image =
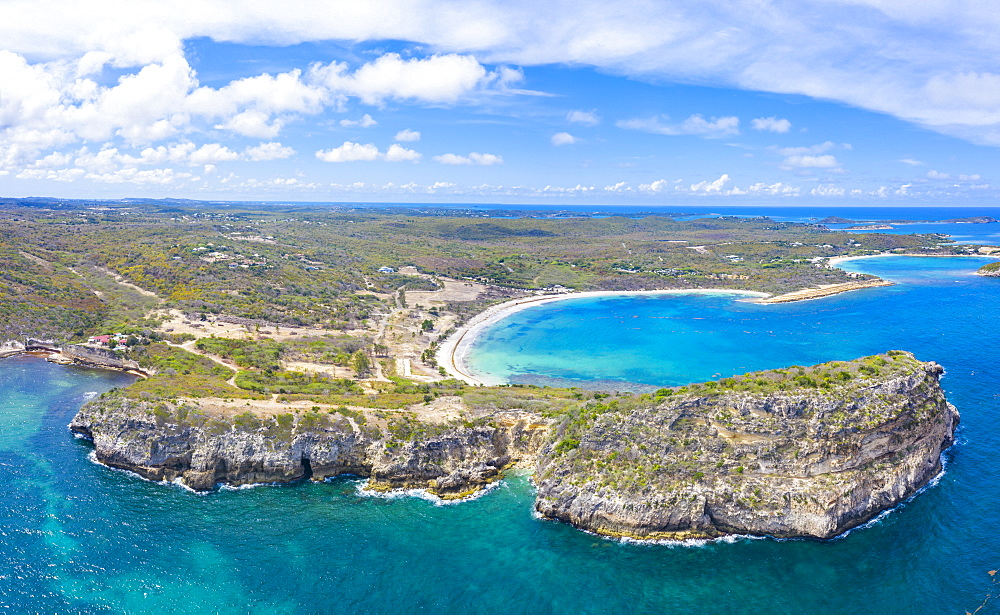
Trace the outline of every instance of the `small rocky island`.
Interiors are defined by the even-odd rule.
[[[979,268],[976,273],[981,276],[992,277],[1000,277],[1000,261],[997,262],[989,263]]]
[[[899,350],[851,361],[765,371],[638,395],[601,395],[546,412],[532,411],[532,404],[477,412],[460,420],[420,421],[406,413],[342,408],[294,414],[268,415],[249,411],[229,417],[209,414],[196,400],[160,401],[133,399],[116,390],[84,406],[70,424],[71,431],[93,439],[97,461],[155,480],[178,481],[195,490],[210,490],[220,483],[233,485],[329,478],[347,473],[369,478],[368,489],[422,488],[442,497],[465,497],[502,477],[504,470],[517,464],[535,470],[537,512],[604,535],[652,539],[682,539],[744,534],[828,539],[859,525],[908,498],[941,471],[940,453],[951,444],[959,413],[946,401],[938,381],[943,369]]]

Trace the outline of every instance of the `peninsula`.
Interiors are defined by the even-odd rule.
[[[736,534],[830,538],[863,523],[908,498],[941,471],[940,455],[952,442],[958,416],[938,385],[942,369],[899,350],[852,361],[766,371],[639,395],[570,394],[556,389],[533,395],[532,389],[508,389],[514,394],[485,405],[471,393],[455,403],[455,415],[348,408],[261,414],[192,401],[154,401],[131,399],[120,392],[105,395],[80,409],[69,428],[93,440],[97,461],[154,480],[177,481],[193,489],[206,490],[216,486],[323,479],[346,474],[368,477],[368,490],[421,489],[444,498],[466,497],[502,477],[504,469],[517,465],[535,470],[537,512],[600,534],[647,539],[687,539]]]
[[[478,329],[511,310],[570,296],[611,293],[736,292],[767,302],[797,301],[889,283],[834,268],[835,259],[883,254],[982,255],[977,246],[953,244],[941,236],[832,231],[821,225],[722,216],[680,221],[664,215],[619,216],[606,212],[554,216],[482,209],[268,206],[248,204],[108,203],[11,200],[0,205],[0,357],[38,348],[76,364],[131,371],[145,377],[82,408],[70,428],[94,441],[97,461],[155,480],[176,481],[192,489],[360,475],[372,491],[419,488],[442,498],[465,498],[497,480],[513,465],[534,469],[540,514],[604,534],[651,538],[707,537],[731,533],[830,537],[911,496],[938,471],[938,455],[949,443],[957,416],[936,387],[940,369],[900,351],[847,363],[778,370],[640,395],[530,386],[488,386],[453,366]]]

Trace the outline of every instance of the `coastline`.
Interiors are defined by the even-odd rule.
[[[646,291],[586,291],[523,297],[492,306],[475,316],[459,328],[442,343],[438,350],[436,358],[439,364],[453,377],[475,386],[494,386],[505,384],[500,380],[490,381],[472,374],[465,364],[464,359],[469,350],[483,330],[501,320],[519,311],[535,306],[568,299],[622,296],[682,294],[737,294],[763,298],[768,297],[770,293],[737,289],[669,289]]]
[[[67,356],[60,351],[49,349],[8,349],[0,351],[0,360],[16,356],[24,355],[42,358],[49,362],[67,366],[74,365],[82,367],[127,373],[140,378],[148,378],[149,374],[141,368],[117,367],[96,362],[84,361],[77,358]]]
[[[490,307],[475,316],[459,328],[442,343],[436,355],[437,362],[451,376],[474,386],[497,386],[506,383],[472,374],[465,364],[465,356],[483,330],[501,320],[521,310],[537,305],[568,299],[577,298],[663,294],[718,293],[750,295],[749,302],[766,305],[816,299],[855,290],[895,285],[891,281],[880,279],[840,283],[817,288],[809,288],[776,295],[766,292],[737,289],[678,289],[643,291],[587,291],[533,296],[516,299]],[[832,267],[850,260],[886,257],[890,256],[939,257],[963,256],[974,257],[999,257],[992,254],[946,255],[883,252],[876,254],[828,258],[827,264]]]

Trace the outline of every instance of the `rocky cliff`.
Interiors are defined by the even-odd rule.
[[[118,393],[104,396],[82,408],[70,425],[71,430],[94,440],[96,460],[112,467],[127,469],[153,480],[177,480],[195,490],[210,490],[220,483],[231,485],[294,481],[308,478],[319,480],[344,474],[368,477],[372,489],[423,488],[443,497],[458,497],[474,491],[499,478],[503,469],[520,460],[532,457],[544,442],[548,427],[535,416],[515,411],[499,412],[470,421],[430,424],[417,423],[403,413],[386,419],[369,420],[357,413],[310,412],[259,417],[248,412],[228,418],[204,415],[196,404],[136,401]]]
[[[69,427],[93,440],[97,459],[112,467],[128,469],[154,480],[178,480],[194,489],[207,490],[219,483],[235,485],[354,474],[370,478],[370,489],[425,488],[444,497],[464,496],[499,478],[506,467],[519,461],[536,469],[536,509],[543,515],[606,535],[657,538],[713,537],[729,533],[829,538],[858,525],[909,497],[940,471],[940,452],[951,444],[959,414],[946,401],[937,381],[943,370],[935,363],[922,363],[907,353],[896,351],[864,359],[757,373],[643,395],[585,399],[546,418],[521,410],[498,411],[461,421],[429,423],[403,411],[330,410],[270,415],[246,413],[227,416],[211,415],[193,401],[161,402],[131,400],[120,392],[106,395],[82,408]]]
[[[644,406],[597,404],[563,420],[539,458],[536,479],[538,490],[536,508],[540,513],[598,533],[643,538],[685,538],[740,534],[829,538],[861,524],[912,495],[941,471],[940,453],[952,443],[958,415],[937,384],[943,369],[935,363],[921,363],[907,353],[896,352],[851,362],[750,374],[664,396],[659,404]]]

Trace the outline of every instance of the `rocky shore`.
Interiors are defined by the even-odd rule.
[[[937,381],[943,370],[934,363],[921,363],[907,353],[896,351],[854,361],[758,373],[644,395],[584,400],[555,415],[503,409],[445,422],[421,422],[407,412],[339,409],[259,416],[250,411],[228,417],[205,414],[196,400],[156,401],[131,399],[120,391],[105,395],[80,409],[69,428],[93,440],[97,461],[155,480],[178,481],[195,490],[210,490],[220,483],[238,485],[326,478],[346,474],[368,477],[371,490],[420,488],[447,499],[469,495],[498,479],[513,464],[535,469],[538,513],[605,535],[673,539],[741,534],[830,538],[862,523],[909,497],[941,471],[940,455],[951,443],[959,415],[946,401]]]
[[[29,338],[26,342],[14,340],[9,340],[0,345],[0,359],[28,352],[42,353],[48,361],[66,365],[72,365],[117,371],[122,371],[145,378],[147,374],[136,361],[125,359],[111,351],[79,345],[68,345],[60,346],[57,342],[49,341],[42,341]]]

